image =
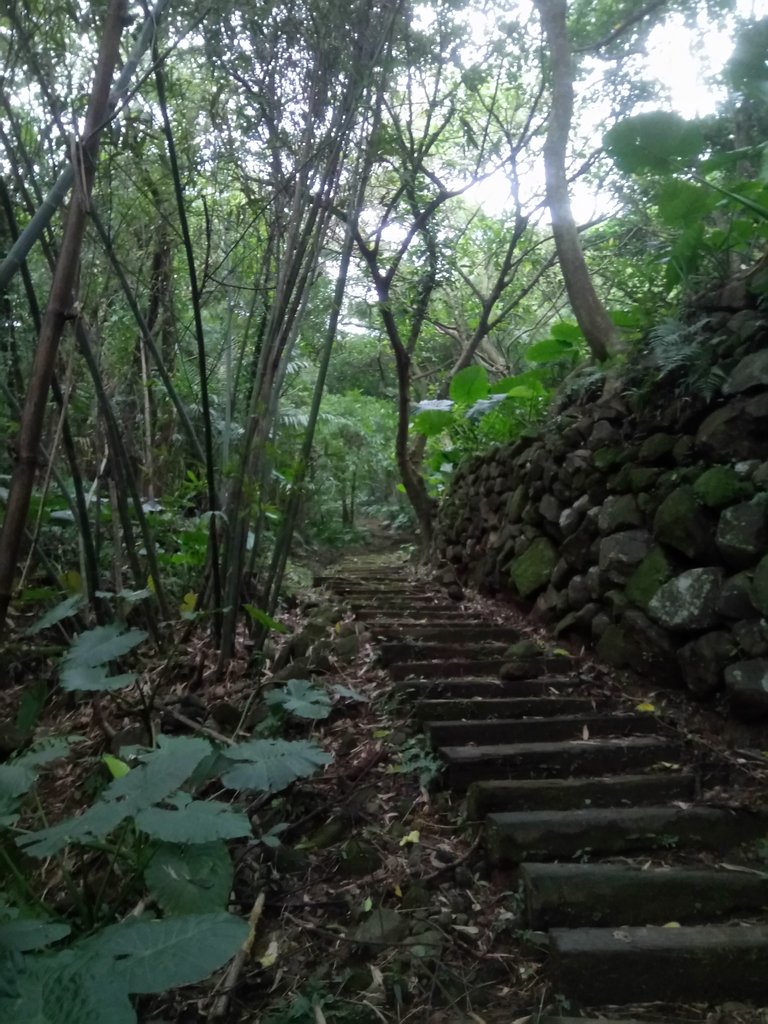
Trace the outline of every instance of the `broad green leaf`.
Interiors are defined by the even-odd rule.
[[[301,718],[319,720],[327,718],[331,712],[331,702],[325,691],[315,686],[311,682],[304,680],[288,680],[284,686],[269,692],[265,699],[268,705],[281,707],[287,712]]]
[[[183,844],[206,844],[216,840],[237,838],[251,835],[250,821],[245,813],[233,809],[226,803],[214,800],[199,800],[188,803],[183,809],[171,810],[155,807],[150,807],[138,812],[135,816],[136,827],[153,838],[165,842]]]
[[[708,186],[708,187],[729,198],[762,219],[768,220],[768,200],[765,203],[754,200],[748,196],[725,188],[703,179],[697,178],[697,180]]]
[[[0,953],[0,1021],[18,1024],[136,1024],[136,1017],[125,990],[95,964],[83,963],[71,950],[55,953],[21,956]]]
[[[224,753],[228,760],[236,762],[231,768],[222,773],[221,780],[226,786],[236,790],[255,790],[265,792],[277,792],[292,784],[296,779],[308,777],[332,760],[331,756],[315,745],[305,741],[265,740],[253,740],[227,749]]]
[[[576,350],[572,342],[552,337],[543,340],[529,347],[525,352],[525,358],[530,362],[547,362],[572,356]]]
[[[200,762],[212,752],[210,742],[197,737],[166,737],[159,748],[141,756],[141,763],[128,774],[111,782],[97,801],[81,815],[17,839],[17,844],[32,856],[44,857],[53,855],[72,842],[88,843],[105,837],[127,818],[171,796],[181,787]]]
[[[41,949],[66,937],[71,931],[70,926],[65,923],[36,918],[23,918],[0,924],[0,951],[19,952]]]
[[[136,629],[126,629],[122,624],[114,623],[104,626],[98,626],[77,636],[71,645],[64,664],[91,667],[99,666],[124,655],[144,641],[148,635],[145,631]]]
[[[136,673],[127,673],[114,676],[108,675],[105,666],[100,665],[91,667],[71,664],[63,661],[60,673],[60,685],[64,691],[97,691],[106,692],[124,689],[134,684],[138,677]]]
[[[247,922],[233,915],[217,912],[166,918],[162,920],[130,919],[105,928],[74,948],[80,957],[85,954],[97,959],[102,971],[109,964],[108,973],[127,992],[139,994],[161,993],[179,986],[201,981],[222,966],[236,954],[247,938],[249,931]]]
[[[558,321],[550,327],[550,337],[560,340],[576,343],[579,343],[584,340],[584,336],[580,327],[575,323],[564,321]]]
[[[442,410],[426,410],[418,413],[414,418],[413,423],[413,428],[416,432],[421,434],[426,437],[432,437],[437,436],[450,427],[453,422],[453,415],[450,411]]]
[[[620,170],[631,174],[648,172],[667,173],[677,164],[690,162],[704,150],[706,142],[703,132],[697,123],[685,120],[677,114],[664,111],[642,113],[623,120],[608,131],[604,138],[605,148],[615,161]]]
[[[34,635],[51,626],[77,613],[85,604],[84,594],[78,593],[67,598],[48,611],[25,631],[25,635],[29,636]]]
[[[472,365],[458,372],[452,379],[450,386],[450,397],[453,401],[463,405],[467,405],[487,397],[489,390],[488,375],[484,367],[477,365]]]
[[[144,873],[144,880],[151,894],[166,914],[177,915],[211,912],[225,909],[232,886],[234,872],[231,857],[224,842],[186,845],[160,844]]]
[[[671,180],[663,183],[657,192],[657,205],[660,217],[667,224],[673,227],[685,227],[693,221],[707,215],[715,207],[717,200],[701,186],[687,181]]]

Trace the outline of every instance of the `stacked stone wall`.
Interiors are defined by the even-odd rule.
[[[485,591],[513,595],[562,636],[589,640],[604,661],[641,670],[668,684],[686,685],[697,697],[707,698],[725,686],[735,710],[768,715],[768,318],[753,310],[713,316],[711,327],[720,357],[720,388],[711,401],[686,391],[685,378],[659,383],[648,370],[643,386],[636,379],[613,396],[581,401],[560,411],[540,434],[468,459],[460,466],[441,505],[436,534],[436,555],[452,564],[459,578]]]

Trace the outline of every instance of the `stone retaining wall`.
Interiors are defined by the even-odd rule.
[[[698,697],[707,697],[726,684],[735,709],[768,715],[768,317],[747,309],[734,315],[718,314],[711,319],[725,380],[713,402],[693,397],[667,382],[650,393],[634,384],[625,395],[566,408],[538,437],[523,439],[469,459],[459,467],[440,510],[434,552],[453,566],[458,576],[486,591],[511,594],[525,601],[537,617],[553,625],[557,635],[585,637],[608,663],[650,671],[661,681],[685,684]]]

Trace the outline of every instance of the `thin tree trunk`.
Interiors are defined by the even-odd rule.
[[[100,134],[108,113],[111,81],[119,54],[119,44],[127,13],[127,0],[112,0],[106,18],[93,87],[86,116],[83,140],[75,155],[78,161],[78,184],[73,195],[41,332],[38,341],[22,418],[16,461],[13,473],[6,515],[0,535],[0,635],[3,629],[12,594],[13,582],[34,483],[47,402],[59,343],[68,319],[79,316],[75,294],[88,205],[95,177]]]
[[[593,355],[599,361],[604,361],[618,346],[618,334],[595,289],[584,255],[570,203],[566,170],[566,156],[574,103],[572,58],[567,26],[567,0],[534,0],[548,45],[552,80],[552,94],[548,130],[544,146],[546,190],[557,254],[571,307]]]
[[[6,287],[16,274],[35,242],[41,237],[56,211],[63,203],[75,180],[75,168],[69,162],[19,238],[0,265],[0,291]],[[160,21],[171,0],[159,0],[147,16],[129,56],[123,65],[120,74],[101,111],[101,116],[94,126],[100,131],[108,117],[126,97],[131,81],[141,59],[154,40]],[[122,12],[120,16],[120,29],[127,23],[127,1],[123,3],[112,3]],[[87,126],[85,140],[89,138]],[[113,62],[110,78],[114,70]]]

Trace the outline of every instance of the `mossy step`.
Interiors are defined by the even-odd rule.
[[[506,680],[485,677],[476,671],[474,676],[452,677],[445,675],[424,680],[414,679],[403,679],[395,681],[393,688],[396,693],[406,693],[413,696],[418,700],[432,698],[459,699],[482,698],[521,698],[558,696],[560,692],[567,692],[580,685],[579,677],[548,677],[532,679]],[[477,670],[477,662],[473,667]]]
[[[367,624],[370,631],[375,637],[387,640],[398,640],[404,637],[410,640],[417,640],[427,642],[457,642],[465,640],[470,643],[487,642],[495,642],[507,645],[516,642],[520,637],[520,632],[512,627],[487,626],[478,620],[467,620],[464,616],[460,621],[447,625],[431,625],[411,619],[391,620],[374,620]]]
[[[474,660],[460,659],[456,658],[431,661],[417,660],[400,662],[389,666],[389,675],[393,681],[426,679],[450,677],[471,677],[496,675],[505,663],[504,659],[494,658],[478,658]]]
[[[520,865],[520,877],[524,886],[527,924],[531,929],[542,930],[557,927],[624,925],[634,926],[661,925],[672,922],[688,925],[713,922],[738,915],[755,917],[768,910],[768,874],[759,876],[755,872],[674,867],[647,868],[608,864],[560,864],[530,863]]]
[[[587,714],[518,719],[513,718],[489,720],[426,722],[424,726],[433,744],[440,745],[515,743],[544,741],[581,740],[587,738],[652,734],[658,730],[658,723],[653,716],[640,714],[603,714],[592,713]]]
[[[481,781],[470,785],[467,795],[468,815],[476,820],[489,812],[543,810],[574,810],[595,807],[614,807],[661,804],[673,800],[688,801],[693,799],[696,787],[695,775],[687,772],[666,772],[596,778],[500,780]]]
[[[447,763],[447,779],[449,786],[464,790],[473,782],[490,779],[605,775],[648,768],[655,764],[678,762],[680,755],[680,744],[665,739],[641,736],[595,741],[540,742],[475,746],[445,746],[438,749]]]
[[[550,977],[554,990],[568,999],[590,1005],[607,1004],[618,1005],[648,1001],[712,1003],[752,1000],[763,1006],[768,1000],[768,927],[717,926],[555,929],[550,934]]]
[[[577,714],[589,714],[594,712],[594,703],[590,698],[573,697],[533,696],[529,697],[503,697],[497,698],[471,697],[464,699],[427,699],[419,701],[414,709],[416,717],[426,723],[467,720],[514,719],[552,717]]]
[[[495,812],[486,816],[486,843],[489,859],[495,865],[516,865],[528,860],[553,860],[584,855],[621,855],[661,850],[691,849],[725,851],[764,835],[768,826],[768,820],[746,812],[694,805],[686,808],[667,806],[594,808],[564,811]]]
[[[397,641],[377,644],[380,663],[386,667],[405,661],[465,660],[475,660],[503,659],[504,651],[507,645],[490,641],[474,643],[464,641],[438,643],[427,641]]]
[[[356,617],[365,619],[380,618],[384,616],[399,618],[405,615],[411,618],[429,622],[440,623],[446,621],[464,621],[466,617],[457,610],[455,603],[437,603],[420,605],[415,603],[401,604],[372,605],[368,603],[359,603],[348,601]]]

